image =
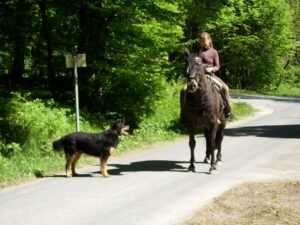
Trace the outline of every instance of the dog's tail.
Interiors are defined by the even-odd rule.
[[[58,139],[60,140],[57,140],[52,143],[53,147],[54,150],[57,151],[62,151],[64,148],[62,141],[62,139]]]

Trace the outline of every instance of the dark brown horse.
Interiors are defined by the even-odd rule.
[[[181,92],[180,99],[181,111],[181,115],[187,127],[189,135],[189,143],[191,154],[190,165],[188,170],[195,172],[194,161],[195,163],[194,151],[196,143],[195,139],[196,129],[199,127],[203,127],[206,140],[206,156],[204,160],[205,163],[211,163],[211,167],[209,171],[210,174],[216,174],[217,172],[216,164],[221,163],[222,159],[221,150],[221,146],[224,134],[224,130],[226,123],[223,113],[223,109],[222,98],[214,86],[205,73],[201,58],[199,58],[197,54],[193,53],[191,54],[186,50],[187,57],[189,65],[187,71],[187,82],[185,87]],[[218,148],[217,160],[215,160],[214,150]]]

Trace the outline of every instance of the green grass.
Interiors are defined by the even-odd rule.
[[[63,171],[65,162],[63,154],[54,152],[51,145],[53,141],[65,134],[75,130],[75,116],[70,110],[62,107],[58,107],[53,101],[27,100],[17,94],[8,101],[0,98],[0,102],[8,108],[6,112],[0,111],[0,129],[8,131],[6,136],[4,132],[0,133],[0,187],[14,184],[37,177],[51,176],[59,171]],[[166,96],[157,102],[155,107],[156,111],[150,116],[146,116],[143,118],[139,128],[135,130],[133,134],[127,137],[122,137],[121,142],[114,155],[120,155],[125,153],[147,148],[157,143],[172,141],[188,136],[178,129],[179,107],[179,93],[180,85],[175,85],[169,87],[165,90]],[[233,104],[234,115],[236,120],[252,114],[256,111],[245,103],[238,102]],[[81,130],[88,132],[98,132],[108,128],[107,124],[99,124],[102,126],[92,126],[88,120],[83,117],[81,119]],[[84,157],[79,162],[79,166],[84,166],[98,163],[97,159],[90,157]]]
[[[243,102],[237,101],[239,102],[235,102],[232,106],[232,110],[234,115],[234,119],[232,120],[238,120],[246,116],[248,116],[254,114],[257,110],[254,108],[249,106],[249,104]]]
[[[290,85],[284,84],[286,85],[281,85],[277,88],[272,90],[246,90],[232,89],[231,91],[232,93],[243,94],[249,94],[264,95],[283,96],[300,97],[300,84],[298,83],[299,84]]]

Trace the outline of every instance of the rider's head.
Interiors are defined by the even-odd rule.
[[[212,39],[210,34],[206,32],[202,32],[199,37],[199,39],[201,47],[205,48],[209,48],[213,47]]]

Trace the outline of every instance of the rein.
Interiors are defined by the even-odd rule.
[[[205,109],[210,106],[213,105],[214,98],[215,97],[211,96],[209,101],[205,102],[206,103],[200,102],[190,102],[188,98],[184,98],[186,99],[185,103],[190,106],[194,108],[203,109]],[[213,88],[211,82],[207,83],[207,85],[205,89],[200,88],[201,86],[201,80],[197,81],[198,87],[197,89],[194,93],[190,93],[188,94],[192,94],[196,95],[198,90],[200,90],[199,96],[206,94],[209,88]],[[207,79],[208,82],[208,79],[206,75],[205,76],[205,77],[201,79]]]

